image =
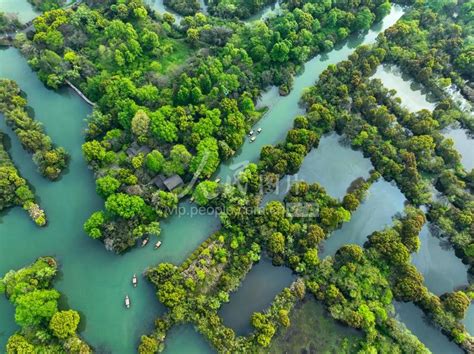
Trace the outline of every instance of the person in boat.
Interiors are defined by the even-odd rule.
[[[162,242],[160,241],[158,241],[155,245],[155,249],[159,249],[157,248],[161,247]]]

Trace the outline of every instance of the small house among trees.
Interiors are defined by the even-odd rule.
[[[154,178],[151,182],[156,185],[159,189],[164,190],[166,190],[170,192],[177,188],[178,187],[184,184],[183,180],[182,179],[179,175],[176,174],[172,176],[167,178],[162,175],[159,175]]]

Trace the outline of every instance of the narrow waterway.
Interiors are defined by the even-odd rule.
[[[460,354],[464,352],[456,344],[452,342],[437,329],[429,324],[425,318],[423,312],[415,305],[411,303],[394,302],[394,305],[396,313],[396,318],[406,325],[406,326],[413,334],[417,336],[422,343],[434,354]]]
[[[273,145],[283,140],[287,132],[293,125],[294,118],[305,111],[300,107],[299,102],[304,89],[312,85],[318,79],[320,74],[331,64],[335,64],[347,58],[360,45],[373,43],[379,33],[392,25],[402,16],[404,12],[402,8],[398,6],[393,6],[389,15],[385,17],[383,21],[375,25],[368,33],[358,36],[352,36],[345,44],[337,46],[331,52],[321,55],[316,56],[305,64],[303,73],[295,78],[293,88],[289,95],[280,98],[275,102],[273,99],[268,111],[255,127],[262,127],[262,132],[258,135],[256,140],[252,143],[247,139],[241,148],[233,158],[221,165],[217,175],[222,178],[224,182],[230,182],[238,171],[251,162],[257,161],[260,154],[261,148],[265,145]]]
[[[276,295],[291,284],[295,280],[295,276],[289,268],[285,267],[274,267],[268,258],[262,258],[258,264],[254,265],[250,272],[246,276],[237,290],[231,294],[229,303],[224,304],[219,311],[219,313],[225,325],[233,328],[237,335],[247,335],[253,328],[251,325],[251,317],[254,312],[259,312],[265,310],[271,303]]]
[[[140,336],[152,329],[155,317],[163,311],[150,284],[140,277],[139,287],[133,290],[130,279],[135,272],[139,277],[147,267],[162,262],[171,262],[178,264],[219,226],[218,218],[206,215],[190,215],[190,204],[182,204],[181,212],[188,214],[180,217],[174,216],[162,223],[162,236],[163,246],[156,252],[152,248],[136,249],[122,256],[118,256],[105,251],[101,243],[88,238],[82,230],[82,225],[91,213],[103,206],[103,201],[96,195],[93,176],[81,156],[82,132],[85,126],[84,120],[91,110],[73,91],[65,90],[58,93],[45,88],[28,66],[25,59],[14,49],[0,50],[0,76],[15,80],[26,93],[30,105],[33,109],[37,120],[44,124],[47,132],[57,144],[63,146],[72,155],[69,169],[59,182],[51,183],[38,174],[29,154],[23,151],[17,139],[6,126],[2,116],[0,128],[10,134],[12,146],[10,153],[23,176],[31,182],[50,221],[46,228],[37,228],[21,208],[13,208],[0,215],[0,274],[30,264],[39,256],[52,255],[59,260],[62,273],[56,284],[70,307],[80,311],[83,317],[84,337],[90,344],[105,352],[130,353],[135,351]],[[0,348],[4,348],[7,339],[16,329],[13,314],[13,308],[4,297],[0,297]],[[131,297],[132,310],[124,310],[123,300],[126,293]]]
[[[397,96],[402,100],[402,104],[413,113],[422,109],[432,110],[436,107],[435,99],[419,84],[415,82],[408,76],[401,73],[400,68],[394,65],[380,65],[372,78],[380,79],[385,87],[397,91]],[[458,123],[444,130],[444,135],[454,141],[454,145],[456,149],[461,155],[461,161],[466,170],[469,171],[474,167],[474,138],[464,129],[460,128]],[[462,96],[458,91],[452,87],[446,90],[448,95],[458,104],[461,109],[467,112],[471,112],[472,106]]]

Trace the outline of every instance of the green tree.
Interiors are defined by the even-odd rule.
[[[15,301],[16,310],[15,315],[15,320],[17,324],[23,327],[38,325],[44,321],[49,321],[52,316],[57,312],[57,301],[61,295],[55,290],[35,290],[22,295],[18,296]]]
[[[97,239],[101,237],[102,237],[102,233],[101,228],[104,224],[106,220],[105,215],[103,211],[97,211],[92,214],[86,222],[85,222],[83,227],[85,232],[92,238]]]
[[[192,159],[190,167],[192,172],[196,173],[201,176],[209,178],[213,174],[217,168],[220,162],[219,157],[217,139],[210,137],[203,140],[198,144],[197,149],[197,155]]]
[[[268,247],[270,252],[277,254],[279,253],[281,254],[285,252],[285,238],[283,234],[279,232],[274,232],[270,237],[268,243]]]
[[[214,199],[218,196],[218,192],[219,184],[213,181],[203,181],[196,187],[193,196],[195,200],[198,205],[203,206],[208,205],[210,201]]]
[[[133,195],[132,196],[122,193],[113,194],[108,197],[105,203],[106,210],[110,212],[126,219],[130,219],[136,216],[140,216],[143,212],[145,207],[145,203],[143,199],[139,196]]]
[[[156,173],[160,172],[162,170],[165,160],[165,159],[161,153],[161,152],[157,150],[153,150],[148,154],[146,156],[146,166],[151,172]]]
[[[53,334],[57,337],[61,339],[65,339],[71,336],[75,335],[76,330],[78,325],[80,321],[80,316],[76,311],[72,310],[68,310],[66,311],[60,311],[55,313],[51,319],[49,324],[49,328],[53,331]]]
[[[105,198],[114,193],[117,191],[121,184],[116,178],[107,175],[96,180],[96,190],[98,194]]]
[[[144,143],[148,140],[147,139],[150,127],[150,119],[147,114],[142,110],[138,110],[140,111],[137,111],[133,118],[131,122],[131,128],[133,133],[136,137],[139,142]]]

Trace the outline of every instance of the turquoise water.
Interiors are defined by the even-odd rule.
[[[51,183],[38,174],[30,156],[23,151],[14,135],[10,134],[12,145],[10,152],[21,173],[32,183],[49,219],[48,227],[40,229],[36,227],[21,208],[14,208],[1,215],[0,232],[0,274],[29,264],[42,255],[54,255],[60,262],[62,274],[56,284],[65,297],[69,306],[81,312],[85,323],[84,338],[95,347],[115,353],[129,353],[135,350],[140,336],[153,328],[153,321],[164,309],[156,299],[152,286],[140,277],[140,286],[133,290],[130,279],[135,272],[139,276],[147,267],[164,261],[178,264],[220,225],[215,217],[204,215],[196,216],[186,215],[181,217],[175,216],[162,223],[162,236],[163,246],[156,252],[151,246],[144,249],[136,249],[122,256],[107,252],[101,243],[88,238],[82,230],[82,224],[92,212],[102,207],[103,203],[95,193],[94,180],[80,154],[83,137],[80,133],[85,127],[84,121],[91,109],[71,91],[54,92],[45,88],[29,68],[26,62],[15,49],[0,50],[0,76],[15,80],[26,93],[37,120],[44,123],[47,132],[58,145],[64,146],[71,155],[69,170],[58,182]],[[15,330],[11,306],[4,297],[0,297],[1,327],[0,347],[4,347],[7,339]],[[128,311],[123,308],[123,300],[126,293],[131,297],[132,309]],[[182,204],[184,211],[190,212],[190,204]],[[2,118],[0,129],[8,131]]]
[[[197,333],[195,329],[190,325],[182,325],[172,328],[168,333],[165,342],[165,347],[164,354],[174,354],[178,353],[185,354],[202,354],[215,353],[215,351],[201,334]]]
[[[25,23],[31,20],[40,13],[34,10],[30,4],[25,0],[0,0],[0,12],[16,14],[18,18],[21,22]]]

